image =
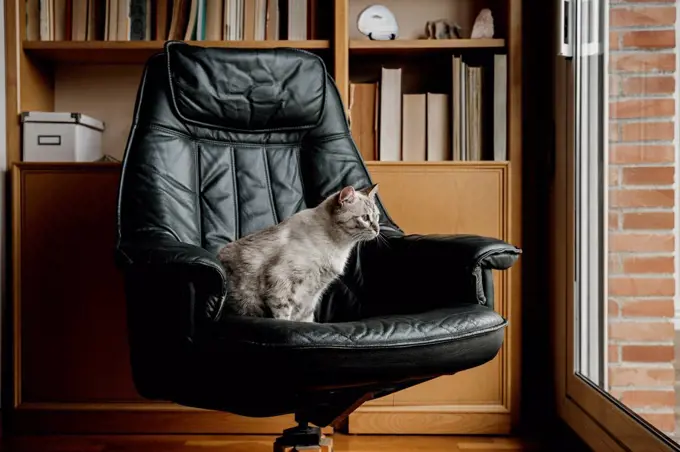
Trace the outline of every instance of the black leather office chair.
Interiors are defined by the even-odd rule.
[[[318,55],[295,49],[250,50],[206,48],[168,41],[163,52],[149,59],[140,85],[124,161],[119,195],[117,261],[125,277],[133,379],[142,397],[255,417],[294,413],[300,425],[284,432],[278,444],[319,443],[320,427],[334,425],[368,398],[383,396],[433,378],[478,366],[494,358],[503,342],[506,320],[494,311],[492,271],[510,268],[521,250],[498,239],[471,235],[445,236],[404,235],[381,204],[383,234],[387,240],[362,244],[351,257],[344,275],[324,297],[316,314],[318,323],[302,323],[221,315],[222,304],[228,289],[216,252],[226,243],[273,224],[319,201],[348,183],[362,189],[372,181],[352,139],[336,86]]]

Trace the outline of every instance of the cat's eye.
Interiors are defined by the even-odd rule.
[[[369,222],[370,218],[368,214],[363,214],[361,218],[366,222]]]

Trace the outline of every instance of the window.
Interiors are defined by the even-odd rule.
[[[557,116],[561,118],[558,149],[554,221],[556,225],[555,248],[557,258],[555,298],[560,310],[556,313],[562,417],[598,450],[680,450],[678,415],[675,387],[680,370],[675,360],[676,323],[678,273],[676,264],[678,195],[676,168],[678,154],[677,55],[676,32],[678,1],[650,2],[591,0],[562,0],[562,54],[557,64],[559,74]],[[594,430],[583,427],[586,418],[606,440],[595,440]]]

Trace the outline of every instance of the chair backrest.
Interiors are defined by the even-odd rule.
[[[371,183],[367,169],[352,139],[337,88],[320,57],[310,52],[287,48],[260,50],[193,46],[180,41],[169,41],[162,52],[150,58],[145,68],[137,96],[133,122],[124,157],[118,209],[118,238],[132,239],[149,234],[168,234],[178,240],[216,252],[224,244],[278,222],[304,208],[316,205],[325,197],[349,183],[360,189]],[[383,227],[395,227],[383,209]]]

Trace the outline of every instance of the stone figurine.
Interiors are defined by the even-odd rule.
[[[425,32],[427,39],[458,39],[462,38],[462,28],[457,23],[442,19],[433,21],[429,21],[426,23]]]
[[[479,13],[474,23],[471,34],[470,39],[489,39],[493,38],[494,34],[494,23],[492,14],[490,9],[484,7]]]

